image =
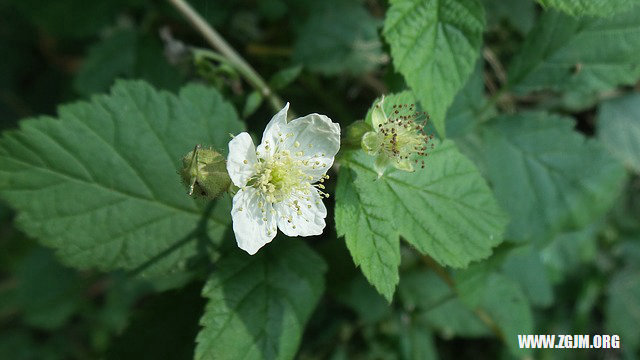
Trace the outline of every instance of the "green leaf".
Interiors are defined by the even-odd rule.
[[[511,216],[511,220],[506,237],[514,241],[543,240],[559,231],[579,228],[590,223],[609,209],[621,189],[625,173],[623,167],[614,159],[594,140],[588,140],[573,130],[574,124],[572,119],[540,112],[498,117],[483,127],[484,151],[489,177],[498,200]]]
[[[471,132],[478,124],[483,119],[495,115],[495,109],[487,105],[488,102],[484,90],[483,69],[484,63],[478,60],[475,70],[469,78],[462,90],[457,93],[451,106],[447,111],[446,120],[446,126],[447,136],[453,138],[459,138]]]
[[[614,156],[636,172],[640,172],[640,94],[631,94],[626,96],[606,101],[602,103],[598,111],[597,122],[598,137],[602,140],[603,143]]]
[[[606,328],[609,333],[620,335],[622,347],[632,349],[636,349],[640,348],[640,334],[637,330],[637,325],[640,321],[640,270],[629,268],[618,273],[611,279],[608,290],[608,297],[606,305]]]
[[[269,84],[273,90],[278,90],[282,89],[286,87],[296,79],[300,74],[302,70],[302,65],[295,65],[279,71],[270,78]]]
[[[592,225],[577,231],[558,234],[554,236],[550,243],[542,250],[541,255],[545,266],[548,270],[554,282],[558,283],[565,279],[568,275],[579,270],[582,263],[588,263],[594,260],[599,251],[597,244],[597,226]]]
[[[146,80],[158,87],[173,90],[177,89],[181,81],[181,77],[177,70],[168,63],[164,56],[160,42],[154,37],[142,34],[130,29],[118,31],[90,47],[87,55],[75,78],[73,83],[75,90],[84,95],[88,95],[108,90],[115,80],[121,78],[138,78]]]
[[[348,283],[341,287],[335,292],[334,297],[340,302],[350,307],[358,316],[360,321],[366,324],[374,324],[379,322],[386,318],[390,317],[392,308],[389,305],[388,301],[376,292],[376,289],[368,283],[364,277],[359,274],[352,278]]]
[[[82,283],[77,273],[59,264],[48,250],[38,247],[23,259],[15,274],[18,280],[15,296],[16,305],[22,310],[25,322],[32,326],[44,329],[55,329],[64,325],[80,308],[83,303]]]
[[[335,219],[338,236],[344,236],[347,246],[355,264],[360,267],[365,276],[390,303],[399,280],[398,269],[400,262],[400,242],[397,230],[394,229],[388,198],[377,196],[384,191],[377,190],[378,184],[367,178],[363,179],[349,168],[345,168],[340,171],[336,191],[336,198]]]
[[[586,15],[593,16],[608,17],[623,10],[628,10],[638,4],[638,0],[558,0],[536,0],[545,7],[552,7],[563,11],[573,16],[582,16]]]
[[[431,115],[438,133],[445,136],[445,116],[447,109],[452,103],[456,94],[463,86],[472,72],[480,49],[485,22],[482,4],[476,0],[392,0],[386,16],[383,33],[390,46],[394,66],[404,77],[407,83],[412,89],[423,106]]]
[[[500,273],[479,271],[475,268],[470,268],[456,276],[457,288],[461,299],[470,309],[478,309],[485,314],[496,324],[504,338],[506,344],[514,355],[521,355],[525,350],[519,349],[517,334],[531,334],[533,330],[533,318],[530,306],[521,288],[512,280]]]
[[[528,34],[519,54],[515,57],[509,70],[509,85],[515,91],[521,94],[544,89],[559,91],[577,91],[583,94],[610,90],[619,85],[635,83],[640,76],[640,61],[637,55],[640,51],[640,6],[611,18],[602,19],[594,18],[576,19],[564,14],[553,11],[544,13],[534,29]]]
[[[511,0],[507,1],[501,0],[483,0],[487,16],[487,20],[488,28],[497,27],[503,21],[507,22],[522,34],[526,34],[534,25],[536,18],[536,6],[534,2],[530,0]]]
[[[553,302],[553,289],[545,268],[542,262],[540,252],[530,245],[512,249],[506,257],[502,266],[502,271],[505,275],[519,284],[532,305],[537,306],[550,306]]]
[[[201,241],[218,243],[229,224],[230,200],[223,197],[211,205],[210,212],[203,212],[204,205],[188,197],[177,173],[183,156],[197,144],[210,145],[225,153],[229,134],[243,129],[232,106],[224,101],[217,91],[198,85],[187,86],[181,90],[179,97],[155,90],[144,82],[123,82],[114,85],[110,95],[94,96],[91,102],[80,102],[60,107],[58,118],[45,117],[23,120],[19,130],[5,132],[0,141],[0,196],[18,211],[17,223],[27,234],[56,249],[59,256],[65,263],[84,269],[112,270],[118,268],[143,270],[142,275],[154,275],[186,269],[189,260],[197,255],[196,228]]]
[[[416,321],[427,324],[434,329],[438,331],[441,336],[447,339],[457,336],[475,337],[489,335],[490,331],[475,314],[460,301],[453,289],[432,271],[424,270],[403,273],[399,286],[399,296],[405,308],[410,312],[416,311]]]
[[[15,6],[22,14],[45,32],[56,37],[82,38],[92,36],[115,21],[118,14],[127,10],[127,7],[137,7],[145,2],[141,0],[101,0],[93,1],[89,7],[84,0],[72,0],[45,2],[38,0],[10,0],[11,4]]]
[[[382,51],[382,45],[378,36],[379,21],[369,14],[363,6],[357,2],[347,1],[327,1],[319,3],[318,8],[314,10],[310,18],[301,28],[295,43],[293,58],[297,62],[304,64],[307,69],[327,75],[334,75],[342,73],[357,75],[369,72],[385,61],[385,56]]]
[[[428,325],[420,321],[414,321],[407,318],[401,317],[399,321],[400,323],[400,330],[399,334],[401,359],[410,360],[431,360],[438,359],[438,355],[435,343]]]
[[[194,350],[193,340],[199,331],[198,320],[204,305],[204,300],[199,295],[199,284],[195,283],[183,288],[145,298],[144,304],[130,316],[129,324],[122,334],[115,338],[110,346],[106,355],[106,360],[149,359],[186,359],[193,358]]]
[[[196,359],[292,359],[295,355],[300,342],[305,324],[318,302],[324,287],[323,273],[326,267],[322,259],[299,239],[276,239],[273,244],[256,255],[249,256],[236,249],[219,261],[219,270],[213,273],[203,290],[203,295],[209,300],[200,322],[203,327],[197,338]]]
[[[252,91],[246,99],[242,114],[243,118],[247,118],[251,115],[259,108],[263,101],[262,95],[257,91]]]
[[[358,152],[352,155],[345,164],[357,173],[359,183],[376,182],[375,186],[367,187],[369,198],[377,197],[384,200],[392,215],[389,219],[404,238],[421,252],[430,256],[440,263],[455,267],[465,267],[469,262],[489,257],[492,248],[502,241],[502,235],[507,219],[497,204],[491,191],[473,164],[459,152],[453,142],[448,140],[441,143],[435,142],[435,149],[431,151],[426,161],[426,168],[412,173],[397,170],[389,172],[379,179],[373,165],[373,157],[367,155],[363,152]]]

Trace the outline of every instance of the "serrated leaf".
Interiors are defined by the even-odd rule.
[[[441,143],[434,141],[435,149],[431,151],[426,161],[426,168],[412,173],[395,170],[376,180],[377,174],[373,166],[373,157],[361,152],[352,155],[345,164],[359,173],[359,182],[376,182],[376,186],[366,190],[376,192],[368,196],[386,199],[392,215],[391,220],[401,235],[421,252],[430,256],[440,263],[455,267],[465,267],[469,262],[489,257],[492,248],[502,241],[502,233],[507,222],[506,217],[496,202],[491,191],[472,162],[459,152],[452,141],[446,140]]]
[[[328,75],[333,75],[344,73],[358,75],[371,71],[385,60],[378,34],[379,21],[366,11],[362,4],[350,1],[321,1],[309,19],[301,28],[295,43],[293,57],[295,61],[305,65],[308,70]]]
[[[398,232],[394,228],[387,198],[378,196],[382,192],[375,188],[379,185],[367,179],[361,179],[356,172],[348,168],[340,170],[336,192],[336,198],[335,219],[338,236],[344,236],[347,246],[355,264],[360,267],[365,276],[390,303],[399,280],[398,269],[400,262],[400,243]]]
[[[193,232],[199,225],[203,236],[206,231],[214,243],[219,242],[229,223],[230,202],[228,198],[220,198],[209,213],[203,214],[204,205],[188,197],[177,173],[183,156],[197,144],[210,145],[225,153],[229,133],[237,133],[243,129],[232,106],[224,101],[216,90],[193,84],[182,89],[179,96],[157,91],[144,82],[123,82],[114,85],[110,95],[94,96],[91,102],[80,102],[60,107],[58,119],[47,117],[23,120],[19,130],[5,132],[0,141],[0,196],[18,211],[17,223],[27,234],[56,249],[58,256],[66,263],[82,269],[95,268],[103,270],[144,268],[143,276],[181,271],[197,253]]]
[[[610,333],[619,335],[624,348],[636,349],[640,348],[640,334],[637,330],[637,325],[640,320],[640,270],[628,268],[613,276],[608,287],[608,297],[606,305],[606,328]]]
[[[219,263],[219,270],[213,273],[203,290],[203,295],[209,300],[200,322],[203,327],[197,338],[196,359],[292,359],[297,351],[305,324],[318,302],[324,287],[323,273],[326,267],[322,259],[299,239],[292,240],[276,239],[273,244],[255,256],[249,256],[236,250],[224,257]]]
[[[607,17],[619,12],[630,9],[634,6],[638,4],[638,0],[536,0],[545,7],[552,7],[563,11],[574,16],[582,16],[586,15],[593,16]]]
[[[635,93],[623,97],[610,100],[603,102],[600,106],[597,117],[597,128],[598,136],[610,152],[623,163],[637,172],[640,172],[640,94]]]
[[[573,119],[537,112],[497,118],[483,127],[484,151],[488,174],[498,200],[512,217],[505,237],[513,241],[544,240],[558,231],[578,228],[588,224],[601,215],[611,206],[621,188],[625,173],[624,168],[593,140],[587,140],[573,129]]]
[[[529,33],[519,53],[514,59],[509,69],[509,86],[515,91],[521,94],[533,91],[547,89],[559,91],[578,91],[583,94],[609,90],[619,85],[635,83],[640,76],[640,59],[637,55],[640,51],[640,5],[610,18],[591,18],[577,19],[555,11],[546,12]]]
[[[431,115],[438,133],[445,136],[445,115],[455,96],[465,83],[472,71],[480,49],[485,22],[483,6],[476,0],[392,0],[386,16],[383,33],[390,46],[394,66],[404,77],[407,83],[412,89],[423,106]]]
[[[531,334],[534,328],[532,312],[526,297],[519,286],[514,281],[499,273],[478,271],[474,268],[470,268],[456,275],[457,290],[461,299],[470,309],[478,309],[486,314],[499,329],[505,343],[514,355],[521,355],[529,350],[519,349],[517,334]]]

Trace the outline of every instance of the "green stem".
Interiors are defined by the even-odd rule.
[[[280,111],[284,104],[282,100],[271,89],[266,82],[218,33],[215,29],[208,24],[185,0],[168,0],[191,24],[205,39],[209,44],[223,55],[230,64],[257,90],[267,99],[275,111]]]

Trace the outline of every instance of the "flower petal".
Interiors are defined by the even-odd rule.
[[[385,124],[387,121],[386,114],[385,116],[383,105],[384,99],[384,95],[381,100],[375,104],[374,109],[372,112],[371,117],[372,125],[375,130],[378,130],[379,126]]]
[[[333,122],[327,116],[314,113],[291,121],[283,129],[283,133],[294,135],[286,136],[282,146],[290,151],[293,157],[308,161],[308,165],[302,170],[307,174],[313,177],[312,182],[318,181],[327,171],[332,165],[340,146],[340,128],[339,124]]]
[[[257,151],[260,158],[267,158],[274,154],[279,143],[279,141],[284,131],[281,129],[287,125],[287,114],[289,106],[288,101],[283,108],[279,112],[275,114],[267,125],[263,133],[261,144],[258,146]]]
[[[248,187],[240,190],[233,198],[233,207],[231,212],[233,221],[233,228],[238,246],[251,255],[255,254],[259,249],[272,240],[276,236],[277,230],[276,214],[271,205],[264,201],[262,209],[259,204],[263,200],[258,191],[254,188]]]
[[[245,186],[249,178],[255,174],[255,166],[257,162],[256,154],[256,150],[249,133],[243,132],[233,138],[229,143],[229,153],[227,161],[227,170],[230,177],[234,184],[239,187]]]
[[[321,235],[326,225],[325,220],[327,214],[327,210],[320,195],[315,187],[309,186],[309,194],[300,193],[295,195],[290,199],[284,202],[273,204],[278,215],[277,220],[278,227],[282,232],[288,236],[302,236]]]

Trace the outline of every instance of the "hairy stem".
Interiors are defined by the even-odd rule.
[[[233,49],[216,30],[212,27],[184,0],[168,0],[191,24],[205,39],[210,45],[223,55],[234,68],[257,90],[267,99],[275,111],[279,111],[284,106],[283,102],[270,88],[262,77]]]

